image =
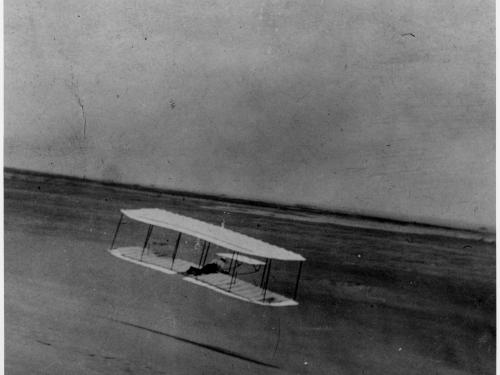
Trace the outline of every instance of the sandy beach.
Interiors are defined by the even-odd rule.
[[[10,374],[477,374],[494,374],[495,368],[495,244],[476,240],[348,227],[320,221],[274,215],[261,208],[235,206],[199,199],[47,178],[7,175],[5,186],[5,373]],[[224,218],[226,227],[303,254],[306,258],[299,295],[299,307],[268,308],[237,300],[158,272],[117,259],[107,253],[121,208],[158,207],[217,224]],[[288,272],[285,268],[271,281],[279,289]],[[126,232],[121,242],[144,240],[133,231]]]

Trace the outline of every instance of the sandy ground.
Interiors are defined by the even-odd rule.
[[[294,220],[239,205],[223,204],[206,201],[46,178],[9,175],[5,182],[5,369],[7,374],[282,374],[494,374],[495,366],[495,245],[481,241],[378,231],[340,226],[318,220]],[[297,307],[271,308],[254,305],[230,298],[170,276],[117,259],[107,253],[119,215],[119,208],[159,207],[214,223],[224,221],[228,227],[303,254],[306,258]],[[278,270],[271,285],[286,292],[288,287],[282,280],[293,280],[292,269]],[[132,231],[132,226],[120,240],[142,242],[147,228]]]

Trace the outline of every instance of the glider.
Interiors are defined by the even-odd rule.
[[[228,296],[256,304],[268,306],[291,306],[299,304],[296,300],[302,267],[305,258],[298,254],[282,248],[231,230],[182,215],[159,209],[144,208],[140,209],[121,210],[121,215],[109,251],[113,255],[124,260],[168,274],[173,275],[177,274],[184,275],[184,280],[210,289]],[[298,262],[298,268],[293,297],[288,297],[269,290],[269,280],[273,261]],[[114,247],[124,217],[149,225],[143,246]],[[149,249],[149,244],[154,228],[162,228],[177,232],[175,243],[168,256],[164,254],[156,254]],[[202,244],[201,249],[188,249],[191,260],[196,254],[197,263],[183,259],[180,249],[181,239],[184,235],[194,237]],[[211,272],[203,272],[207,268],[207,260],[211,247],[222,248],[225,252],[217,252],[216,255],[226,266]],[[242,275],[251,273],[259,273],[260,283],[254,283],[238,278],[238,274]],[[240,272],[241,268],[246,268],[248,272]],[[185,253],[186,249],[181,250]]]

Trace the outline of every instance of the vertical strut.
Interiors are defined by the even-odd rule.
[[[228,272],[229,272],[230,275],[231,273],[231,271],[235,255],[235,252],[233,252],[230,263]]]
[[[149,225],[147,234],[143,247],[141,254],[140,261],[142,261],[145,250],[147,246],[153,229],[153,225]]]
[[[229,286],[229,291],[231,290],[233,274],[231,270],[232,270],[233,265],[233,261],[234,263],[234,267],[236,267],[236,262],[234,260],[235,256],[236,253],[233,251],[228,271],[230,276],[231,276]]]
[[[266,259],[265,264],[263,270],[262,276],[260,284],[260,287],[263,288],[264,283],[265,275],[267,271],[267,268],[269,259]]]
[[[299,264],[299,268],[296,283],[294,293],[294,295],[293,299],[296,300],[299,284],[303,262],[301,261]]]
[[[231,275],[230,284],[229,291],[231,288],[233,284],[234,286],[236,279],[237,273],[237,269],[236,262],[233,268],[233,271]]]
[[[123,213],[122,213],[119,220],[118,224],[115,231],[111,246],[110,245],[110,250],[112,250],[116,239],[117,237],[118,232],[122,222],[123,217]]]
[[[208,244],[205,250],[205,254],[203,260],[202,265],[203,267],[206,263],[206,260],[208,255],[211,243],[209,241]]]
[[[235,283],[237,274],[237,268],[239,267],[238,262],[238,256],[233,253],[233,257],[235,256],[232,273],[231,274],[230,284],[229,291],[234,283]],[[240,264],[241,266],[241,263]]]
[[[271,265],[272,259],[269,259],[269,263],[267,269],[267,273],[265,282],[264,291],[263,301],[265,301],[266,293],[267,291],[269,278]]]
[[[173,252],[171,268],[172,270],[174,263],[177,253],[181,237],[182,233],[183,232],[179,232],[175,245],[174,252]]]
[[[203,244],[201,252],[199,261],[198,265],[201,269],[202,262],[206,247],[207,247],[208,242],[206,241],[204,241],[204,244]]]

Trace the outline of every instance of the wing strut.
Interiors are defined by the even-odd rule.
[[[272,260],[273,259],[268,259],[267,268],[267,274],[265,279],[264,288],[263,297],[263,301],[265,301],[265,299],[267,291],[269,279],[271,266]]]
[[[205,251],[205,255],[203,261],[203,267],[206,264],[207,258],[209,251],[211,243],[209,241]]]
[[[262,275],[261,282],[260,281],[260,286],[262,289],[264,285],[264,281],[267,269],[269,259],[266,259]]]
[[[143,247],[141,254],[140,261],[142,261],[144,253],[149,241],[151,234],[153,230],[153,225],[149,225],[147,234]]]
[[[124,216],[123,213],[121,215],[117,226],[115,232],[112,242],[111,247],[110,245],[110,250],[112,250],[116,239],[118,234],[119,229],[121,225],[123,217]]]
[[[177,238],[173,254],[172,259],[171,269],[173,269],[174,262],[176,257],[177,253],[181,238],[182,232],[179,232]]]
[[[303,262],[300,262],[299,264],[299,268],[297,278],[294,292],[294,296],[293,299],[296,300],[299,285],[299,281],[301,274],[301,273]]]
[[[237,257],[236,252],[233,251],[229,268],[229,273],[231,276],[231,277],[228,290],[230,291],[232,286],[235,281],[237,264]],[[236,256],[236,260],[235,258]],[[231,269],[232,267],[232,271]]]
[[[203,244],[202,251],[200,257],[199,263],[199,267],[201,267],[206,264],[206,259],[208,255],[208,253],[211,243],[207,241],[204,241],[204,246]]]

